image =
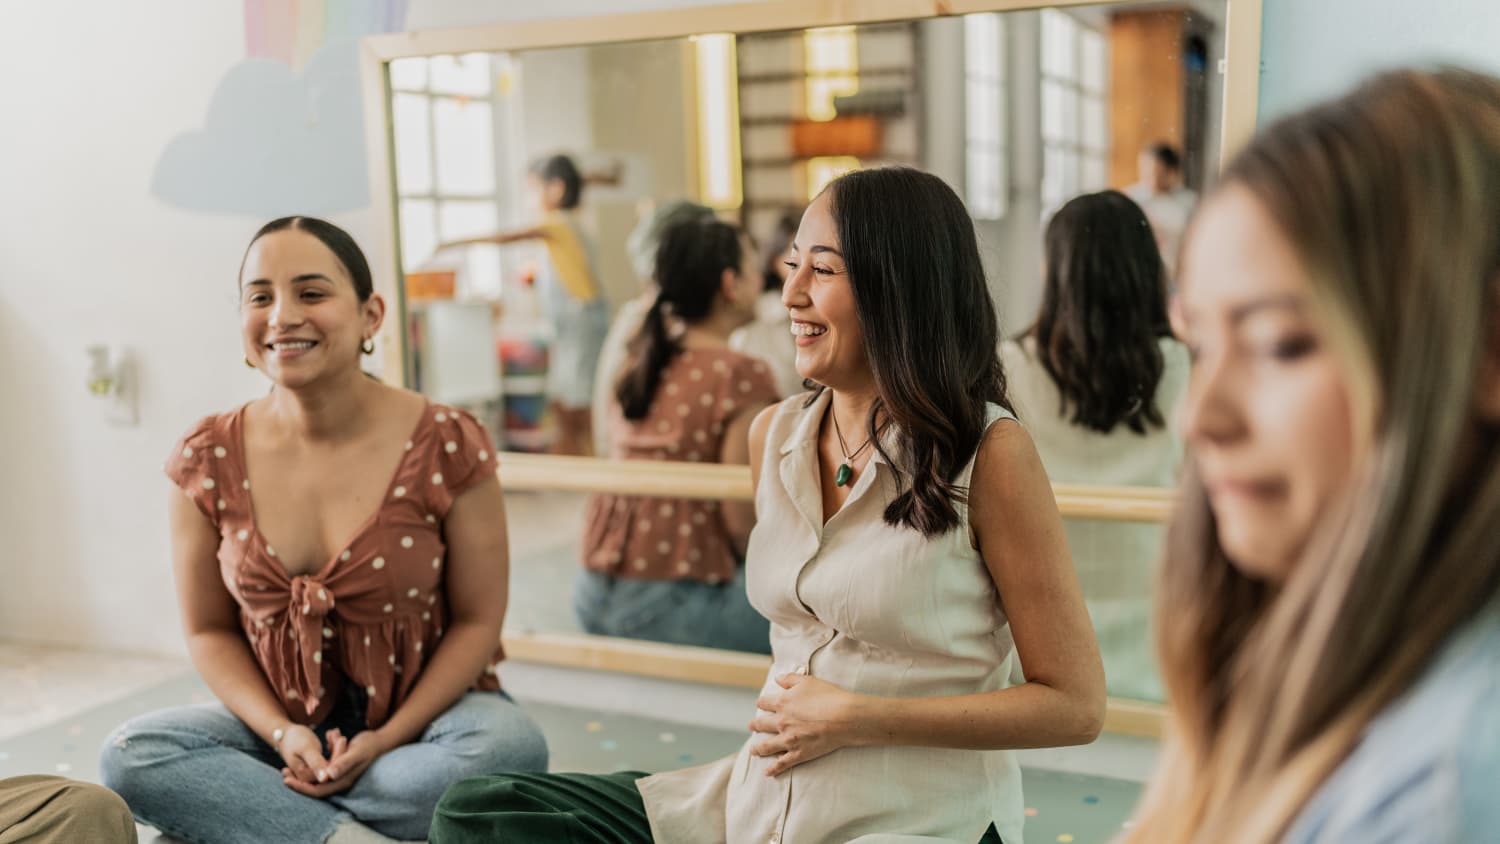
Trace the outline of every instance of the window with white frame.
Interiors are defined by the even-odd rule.
[[[389,64],[403,271],[412,272],[432,260],[437,243],[492,233],[499,228],[500,206],[496,175],[494,83],[498,73],[494,61],[505,63],[509,57],[477,53],[463,55],[400,59]],[[477,247],[464,250],[462,275],[466,282],[465,294],[499,296],[502,263],[498,247]]]
[[[965,197],[971,215],[977,219],[1001,219],[1008,207],[1009,179],[1006,138],[1005,27],[1002,15],[993,13],[967,15],[963,18],[964,38],[966,133]]]
[[[1104,35],[1065,12],[1048,9],[1041,12],[1041,102],[1043,157],[1042,201],[1044,209],[1053,210],[1077,194],[1106,188],[1108,183],[1109,133],[1107,107],[1108,89],[1108,45]]]

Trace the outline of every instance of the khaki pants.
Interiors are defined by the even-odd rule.
[[[47,776],[24,776],[0,780],[0,844],[95,844],[135,844],[137,837],[131,812],[120,797],[102,786]]]

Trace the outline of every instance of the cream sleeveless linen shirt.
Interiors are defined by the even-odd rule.
[[[779,404],[767,434],[756,498],[757,521],[747,551],[747,591],[753,606],[770,620],[773,663],[762,691],[781,691],[774,678],[789,672],[807,673],[859,694],[898,697],[937,697],[992,691],[1008,686],[1014,654],[1011,633],[986,566],[971,544],[967,509],[960,504],[961,524],[936,538],[884,523],[882,513],[898,492],[891,466],[876,451],[839,512],[823,524],[816,436],[832,394],[827,391],[804,410],[805,394]],[[889,746],[846,747],[771,778],[764,776],[773,759],[751,756],[748,748],[766,737],[752,735],[737,754],[703,766],[638,779],[655,841],[664,844],[821,844],[825,842],[978,842],[992,820],[1006,844],[1020,844],[1023,810],[1020,770],[1013,752]],[[989,423],[1013,416],[994,404],[987,411]],[[966,488],[973,468],[972,459],[954,481]]]

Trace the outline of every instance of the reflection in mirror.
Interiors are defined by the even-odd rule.
[[[1179,451],[1162,425],[1149,425],[1152,447],[1137,447],[1130,425],[1050,450],[1041,432],[1057,418],[1064,435],[1078,431],[1057,375],[1035,361],[1050,256],[1043,253],[1046,222],[1074,196],[1113,188],[1131,196],[1147,219],[1167,270],[1195,196],[1212,181],[1218,155],[1225,0],[1097,5],[780,32],[395,60],[389,64],[397,206],[411,384],[438,400],[470,408],[488,424],[503,449],[658,458],[644,444],[623,445],[611,437],[620,410],[614,388],[659,291],[653,280],[655,250],[667,225],[710,214],[743,227],[754,238],[736,277],[760,277],[728,292],[735,317],[715,322],[731,347],[765,364],[776,395],[799,390],[776,260],[804,206],[832,178],[850,168],[908,163],[946,179],[964,199],[975,222],[1005,336],[1019,407],[1056,482],[1170,485]],[[539,495],[535,517],[513,514],[516,584],[511,627],[555,631],[569,629],[587,503]],[[1091,599],[1137,601],[1140,621],[1117,625],[1149,652],[1144,624],[1157,525],[1109,525],[1141,540],[1123,544],[1086,538],[1083,524],[1069,526],[1079,570]],[[1178,354],[1164,326],[1151,323],[1164,360],[1155,378],[1132,383],[1133,400],[1169,415]],[[574,543],[546,558],[566,588],[531,587],[531,539]],[[1154,677],[1133,686],[1116,682],[1143,669],[1110,667],[1111,691],[1156,698]],[[711,421],[697,459],[705,463],[725,459]],[[1119,472],[1099,452],[1127,450],[1135,457]],[[678,316],[665,325],[679,341],[691,322]],[[681,442],[661,459],[689,460]]]

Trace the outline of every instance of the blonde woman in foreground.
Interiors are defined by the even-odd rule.
[[[1492,839],[1500,825],[1500,601],[1500,212],[1500,80],[1459,70],[1397,72],[1375,78],[1349,95],[1277,123],[1237,158],[1190,228],[1183,254],[1179,322],[1195,358],[1181,420],[1192,461],[1159,584],[1159,653],[1170,704],[1170,742],[1126,842],[1242,844],[1265,842],[1472,842]]]

